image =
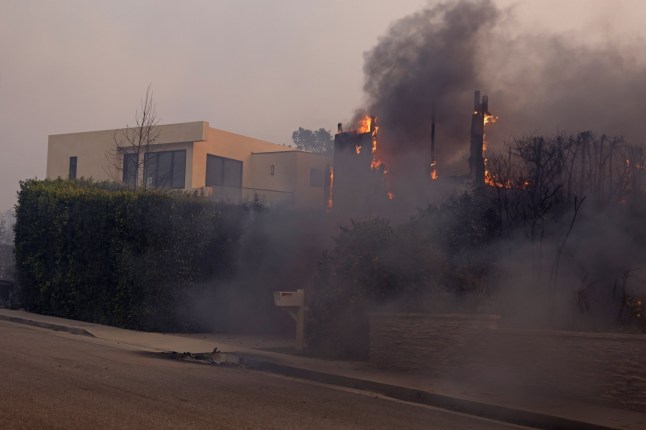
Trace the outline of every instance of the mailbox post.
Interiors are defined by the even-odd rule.
[[[296,348],[298,351],[302,351],[304,347],[304,335],[305,315],[306,309],[303,289],[299,289],[295,291],[278,291],[274,292],[274,301],[276,306],[280,307],[287,312],[296,321]]]

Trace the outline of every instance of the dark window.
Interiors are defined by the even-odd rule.
[[[130,187],[135,187],[137,181],[138,159],[139,159],[138,154],[134,153],[126,153],[123,157],[123,183]]]
[[[69,173],[68,178],[71,180],[75,180],[77,177],[77,158],[78,157],[74,156],[69,158]]]
[[[207,154],[207,161],[205,186],[224,186],[241,188],[242,184],[242,171],[243,165],[242,161],[225,158]]]
[[[323,171],[319,169],[310,169],[310,186],[315,187],[323,187]]]
[[[148,187],[165,188],[171,188],[180,189],[185,187],[186,150],[179,150],[175,151],[151,152],[144,155],[144,169],[145,185]]]

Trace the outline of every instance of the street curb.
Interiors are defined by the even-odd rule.
[[[3,315],[0,315],[0,320],[4,320],[16,323],[34,326],[38,327],[52,330],[65,332],[77,335],[87,336],[92,337],[96,337],[91,333],[84,329],[72,327],[56,324],[43,322],[27,319],[22,318]]]
[[[243,364],[252,369],[333,385],[373,392],[399,400],[422,404],[448,410],[518,425],[543,429],[564,430],[621,430],[618,428],[605,426],[513,408],[457,398],[421,390],[372,381],[316,371],[279,364],[256,356],[244,354],[239,354]]]

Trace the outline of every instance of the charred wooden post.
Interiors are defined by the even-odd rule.
[[[470,175],[473,179],[475,187],[480,187],[484,185],[485,169],[484,156],[483,156],[485,116],[488,112],[488,96],[481,97],[479,89],[474,95],[474,106],[472,114],[471,134],[470,145],[470,157],[469,161]]]
[[[431,171],[430,174],[431,178],[435,179],[434,175],[436,163],[435,152],[435,134],[436,126],[435,111],[432,112],[431,124],[430,157],[430,167]]]

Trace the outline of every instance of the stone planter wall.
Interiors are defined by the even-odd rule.
[[[464,380],[490,390],[502,389],[546,395],[558,395],[578,400],[646,411],[646,335],[632,334],[514,330],[498,328],[499,317],[489,315],[371,314],[370,343],[370,361],[379,367],[415,371],[438,377]]]

